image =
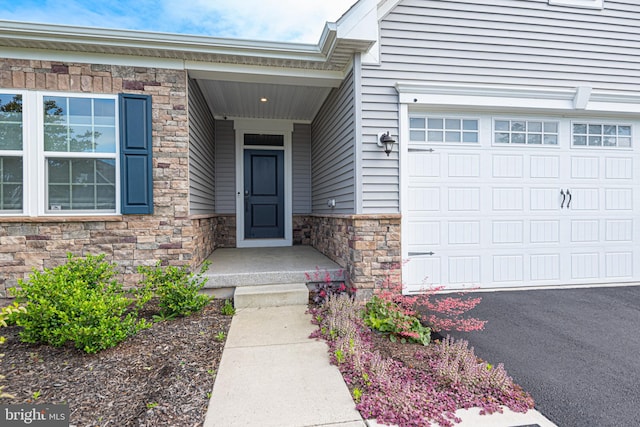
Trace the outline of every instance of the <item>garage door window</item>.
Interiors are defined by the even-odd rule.
[[[479,139],[479,121],[476,119],[439,117],[430,117],[412,116],[410,119],[410,137],[412,142],[445,143],[478,143]]]
[[[632,128],[630,125],[622,124],[586,123],[573,123],[572,130],[573,134],[572,137],[573,145],[579,147],[608,147],[631,148]]]
[[[497,144],[520,144],[543,145],[558,145],[558,122],[554,121],[519,120],[501,119],[496,119],[494,122],[494,142]]]

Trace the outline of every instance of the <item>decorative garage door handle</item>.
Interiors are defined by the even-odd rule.
[[[425,255],[432,256],[436,254],[433,252],[409,252],[408,255],[411,256],[418,256]]]
[[[563,190],[561,189],[560,193],[562,197],[561,208],[561,209],[564,208],[564,204],[566,199],[566,196]]]
[[[566,208],[569,209],[570,207],[571,202],[572,200],[572,196],[568,188],[566,191],[566,195],[567,194],[569,198]]]

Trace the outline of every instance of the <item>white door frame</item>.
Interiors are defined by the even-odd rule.
[[[285,120],[237,119],[233,122],[236,138],[236,244],[237,248],[258,247],[277,247],[292,246],[292,235],[292,142],[293,122]],[[284,150],[284,238],[272,239],[245,239],[244,208],[244,149],[261,150]],[[262,146],[244,146],[244,137],[248,133],[284,135],[284,147]]]

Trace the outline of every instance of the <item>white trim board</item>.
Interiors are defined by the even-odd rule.
[[[506,110],[511,111],[515,109],[534,111],[563,112],[606,113],[614,113],[618,115],[640,115],[640,92],[634,93],[617,92],[596,90],[588,86],[573,87],[541,88],[506,86],[448,85],[428,84],[417,84],[409,82],[397,82],[395,86],[399,96],[399,103],[418,106],[451,108],[464,107],[465,111],[474,110]]]

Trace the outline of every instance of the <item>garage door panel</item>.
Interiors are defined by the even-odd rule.
[[[418,291],[422,288],[428,288],[431,286],[437,286],[443,283],[441,275],[441,265],[442,261],[440,257],[419,256],[411,259],[407,264],[407,274],[408,276],[405,282],[411,284],[411,289],[414,291]]]
[[[560,174],[560,160],[559,156],[548,156],[532,155],[530,159],[530,178],[559,178]]]
[[[438,212],[441,210],[440,203],[440,188],[436,187],[411,187],[408,192],[409,198],[408,203],[410,212],[414,214],[418,214],[421,212]]]
[[[448,176],[452,178],[463,177],[480,177],[480,155],[476,154],[450,154],[448,157]]]
[[[531,228],[530,239],[531,243],[560,243],[560,220],[532,220],[530,223],[530,230]]]
[[[619,220],[606,220],[605,224],[606,230],[605,237],[606,241],[613,242],[631,242],[633,239],[633,219],[621,219]]]
[[[599,220],[571,220],[571,242],[575,243],[586,242],[596,242],[600,241],[599,228]]]
[[[623,158],[607,157],[605,160],[605,175],[607,179],[616,179],[633,180],[633,159],[629,158]]]
[[[439,153],[433,153],[429,152],[425,153],[421,152],[412,152],[409,158],[408,167],[410,175],[413,180],[418,180],[421,178],[436,178],[441,176],[440,166],[441,158]]]
[[[571,279],[596,279],[600,277],[599,253],[595,252],[589,253],[575,253],[571,255]]]
[[[523,281],[524,273],[524,256],[520,254],[516,255],[493,255],[493,281],[497,283],[504,282],[519,282]]]
[[[493,161],[493,168],[492,170],[494,178],[523,178],[523,171],[524,157],[521,155],[495,155],[492,157]]]
[[[600,209],[600,199],[599,190],[596,188],[575,188],[571,190],[570,209],[578,211],[596,211]],[[569,199],[567,197],[567,203],[569,203]]]
[[[559,211],[561,204],[561,196],[557,188],[530,188],[530,209],[536,211]]]
[[[560,279],[560,253],[555,253],[553,254],[538,254],[530,255],[530,279],[533,281],[556,281]]]
[[[480,221],[452,221],[448,223],[448,243],[451,245],[480,245]]]
[[[440,245],[441,241],[440,236],[440,230],[441,226],[439,221],[421,221],[415,220],[410,223],[410,227],[412,231],[409,235],[409,250],[413,252],[425,250],[430,246]]]
[[[599,157],[578,157],[574,156],[571,160],[571,177],[574,179],[595,179],[599,178]]]
[[[480,190],[479,186],[474,188],[448,188],[448,210],[452,212],[461,212],[480,211]]]
[[[492,194],[493,196],[493,204],[492,209],[495,211],[522,211],[524,207],[523,204],[523,188],[493,188]]]
[[[608,211],[631,210],[633,209],[633,193],[632,189],[612,189],[610,188],[605,190],[605,207]]]
[[[463,285],[461,284],[472,285],[481,283],[480,266],[480,256],[450,256],[448,259],[448,282],[452,284],[456,284]]]
[[[613,252],[605,254],[606,262],[606,278],[633,278],[633,252]]]
[[[492,221],[492,244],[516,244],[525,242],[523,234],[524,228],[524,221]]]

